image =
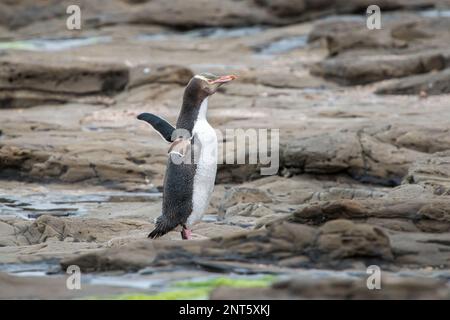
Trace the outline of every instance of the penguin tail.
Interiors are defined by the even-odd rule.
[[[171,226],[173,225],[169,224],[165,217],[166,216],[161,215],[157,220],[155,228],[147,237],[153,239],[158,238],[164,235],[175,228],[177,226]]]
[[[166,234],[168,232],[166,231],[165,231],[156,227],[148,236],[148,238],[153,239],[159,238],[160,237]]]

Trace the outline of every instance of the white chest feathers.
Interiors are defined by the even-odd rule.
[[[200,108],[198,117],[193,129],[194,144],[198,144],[199,149],[195,159],[196,165],[196,170],[194,178],[193,193],[193,210],[187,222],[189,226],[200,220],[207,209],[210,201],[211,195],[213,191],[217,168],[217,153],[218,145],[216,132],[207,121],[206,117],[207,105],[207,99],[205,99]]]

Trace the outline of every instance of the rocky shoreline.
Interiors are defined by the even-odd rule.
[[[386,1],[382,30],[366,30],[364,11],[368,1],[321,1],[321,6],[308,7],[309,1],[293,7],[289,1],[194,2],[179,1],[172,11],[164,1],[84,1],[86,27],[71,33],[60,26],[64,13],[59,2],[50,9],[47,1],[0,4],[0,274],[1,298],[104,298],[133,293],[148,299],[178,288],[174,281],[232,278],[205,285],[201,292],[187,291],[198,298],[225,299],[283,299],[328,298],[347,299],[450,298],[450,111],[448,104],[450,93],[450,22],[448,1]],[[180,241],[179,232],[171,232],[158,241],[145,239],[161,209],[161,189],[168,147],[136,115],[142,112],[158,113],[173,123],[178,114],[183,87],[193,74],[207,72],[239,74],[239,81],[217,93],[210,102],[209,121],[216,129],[280,128],[280,169],[276,176],[261,176],[257,165],[220,165],[212,202],[202,222],[195,227],[192,241]],[[83,272],[85,291],[65,290],[66,267],[77,264]],[[382,268],[383,290],[366,289],[366,268],[373,264]]]

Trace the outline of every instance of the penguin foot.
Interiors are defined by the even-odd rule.
[[[190,229],[184,228],[183,228],[181,232],[181,236],[183,240],[190,240],[191,238],[191,233],[192,233]]]

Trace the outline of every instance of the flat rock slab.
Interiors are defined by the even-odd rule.
[[[368,290],[366,283],[366,278],[358,279],[344,279],[340,278],[320,279],[307,279],[291,277],[285,280],[276,282],[269,288],[249,288],[245,289],[219,288],[213,291],[210,298],[214,300],[257,299],[267,300],[278,299],[362,299],[376,300],[393,299],[448,299],[450,296],[450,291],[444,280],[433,279],[422,277],[399,277],[391,274],[382,278],[381,283],[382,285],[381,290]]]
[[[424,96],[450,93],[450,69],[445,69],[439,72],[435,72],[428,74],[407,77],[382,86],[376,90],[376,94],[412,94]]]
[[[117,218],[113,217],[107,218],[59,217],[48,215],[43,215],[33,221],[5,217],[0,219],[0,263],[17,263],[36,262],[51,259],[60,259],[70,257],[74,252],[83,253],[108,248],[120,248],[127,244],[146,239],[148,234],[155,225],[140,218]],[[224,236],[242,232],[242,227],[231,225],[223,225],[219,223],[201,223],[196,225],[193,236],[194,239],[205,239],[209,237]],[[175,230],[164,236],[162,241],[166,241],[176,243],[182,240],[179,231]],[[160,214],[156,212],[155,217]]]
[[[318,229],[298,224],[282,223],[274,223],[264,230],[244,232],[229,236],[198,241],[188,241],[174,242],[159,240],[153,241],[149,240],[131,243],[119,248],[114,248],[66,259],[61,262],[64,269],[69,265],[74,264],[87,271],[126,270],[136,270],[149,266],[177,265],[190,267],[203,265],[208,261],[238,261],[271,264],[276,264],[280,261],[300,256],[305,258],[298,261],[297,267],[319,265],[350,264],[355,261],[368,259],[381,262],[391,261],[393,257],[388,236],[379,228],[362,224],[355,224],[347,220],[335,220]],[[235,269],[230,265],[230,271]]]
[[[283,166],[294,172],[319,174],[346,173],[358,180],[389,185],[396,185],[400,183],[401,179],[406,173],[412,159],[421,159],[424,155],[417,151],[401,148],[382,142],[363,132],[340,131],[333,134],[324,134],[297,140],[288,143],[282,148],[281,161]]]
[[[123,90],[129,81],[129,74],[128,69],[125,65],[113,64],[102,64],[86,62],[68,59],[57,61],[48,61],[44,63],[41,61],[30,60],[25,61],[16,57],[7,56],[0,60],[0,89],[32,89],[42,91],[81,94],[108,92],[114,93]]]
[[[448,67],[450,59],[450,49],[448,45],[450,37],[449,29],[450,19],[444,18],[427,18],[412,14],[386,15],[383,24],[383,29],[374,31],[365,28],[365,20],[347,20],[343,18],[332,19],[318,23],[309,35],[309,42],[320,40],[325,42],[329,53],[329,57],[311,67],[311,73],[343,85],[356,85],[367,84],[388,79],[399,79],[389,84],[381,86],[376,92],[380,94],[414,94],[431,95],[448,93],[448,77],[446,71],[435,73]]]
[[[422,74],[436,70],[441,70],[445,68],[446,64],[444,55],[440,53],[425,53],[406,55],[401,55],[362,56],[355,60],[355,57],[330,58],[317,64],[312,67],[311,72],[314,75],[323,77],[337,82],[344,85],[355,85],[366,84],[392,78],[400,78],[418,74]]]
[[[450,191],[450,153],[447,151],[433,154],[428,157],[415,161],[410,167],[407,175],[404,180],[404,184],[412,183],[431,188],[436,195],[449,195]]]
[[[186,28],[223,26],[227,27],[260,24],[266,24],[283,25],[295,22],[308,20],[316,17],[339,13],[352,13],[367,5],[366,1],[359,0],[345,1],[323,1],[318,4],[302,1],[293,3],[286,0],[279,0],[274,2],[254,1],[249,0],[236,2],[210,1],[195,0],[188,3],[182,0],[173,1],[170,5],[163,0],[151,1],[121,1],[117,0],[105,2],[100,0],[92,1],[84,0],[79,2],[80,6],[86,10],[86,27],[95,28],[103,25],[120,24],[155,24],[173,27],[181,27]],[[34,24],[39,26],[40,22],[51,20],[54,24],[65,16],[65,8],[70,5],[70,1],[62,1],[55,3],[26,1],[17,6],[16,3],[7,3],[0,6],[2,14],[0,24],[15,29]],[[404,8],[418,8],[433,5],[434,1],[428,0],[416,1],[412,4],[404,0],[392,0],[379,3],[386,10]]]
[[[47,104],[64,103],[70,101],[82,103],[103,104],[110,105],[115,103],[113,96],[127,88],[137,87],[149,83],[169,83],[186,84],[192,76],[192,72],[187,68],[174,65],[131,65],[119,62],[101,62],[87,59],[72,57],[68,57],[58,54],[47,53],[48,57],[40,53],[31,54],[26,52],[0,57],[0,108],[18,108],[29,107],[41,104]]]
[[[445,232],[450,232],[450,199],[447,197],[430,197],[412,198],[408,197],[400,198],[381,197],[376,199],[340,200],[306,204],[297,210],[290,219],[300,223],[307,223],[313,225],[320,225],[327,221],[335,219],[350,219],[360,221],[370,222],[373,224],[380,224],[384,227],[390,229],[404,231]]]

